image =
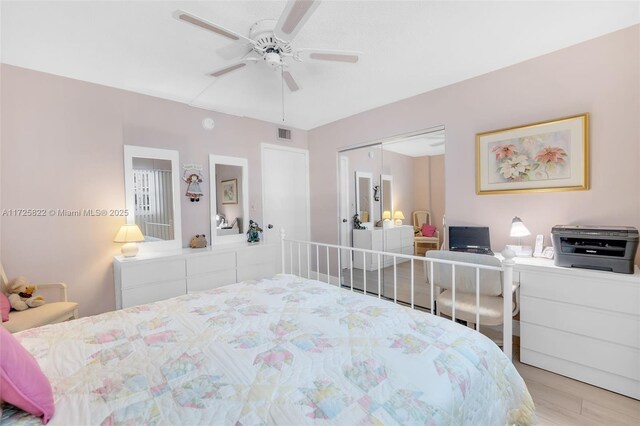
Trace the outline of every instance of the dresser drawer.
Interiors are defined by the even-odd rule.
[[[521,321],[521,347],[527,349],[581,365],[593,368],[635,380],[640,380],[640,350],[608,342],[527,323]]]
[[[187,275],[192,276],[233,268],[236,266],[236,252],[221,252],[223,253],[218,253],[199,256],[186,259]]]
[[[237,265],[238,269],[251,265],[256,265],[268,263],[276,265],[279,255],[280,247],[275,245],[261,245],[242,250],[237,251]],[[294,257],[297,255],[296,248],[294,244]],[[297,258],[293,260],[296,262]]]
[[[522,271],[520,275],[521,295],[540,298],[612,311],[634,315],[640,315],[640,284],[632,282],[620,282],[614,275],[608,280],[608,274],[598,274],[597,278],[578,276],[573,277],[564,273],[554,273],[527,271]]]
[[[619,344],[630,346],[640,350],[640,317],[634,317],[629,315],[605,311],[581,306],[535,298],[521,295],[521,302],[520,321],[535,325],[543,326]]]
[[[236,276],[236,269],[229,269],[227,270],[218,271],[214,273],[191,278],[187,278],[187,292],[190,293],[208,290],[226,285],[237,283]]]
[[[121,280],[123,290],[143,286],[146,284],[173,280],[184,279],[186,274],[185,267],[185,259],[170,260],[139,263],[124,263],[121,268],[122,277]]]
[[[384,246],[385,251],[392,251],[390,250],[401,248],[403,243],[402,234],[400,229],[391,229],[384,232],[385,248]]]
[[[122,308],[125,308],[142,304],[146,304],[186,294],[186,281],[182,278],[181,280],[163,281],[165,282],[151,284],[128,289],[122,291]]]

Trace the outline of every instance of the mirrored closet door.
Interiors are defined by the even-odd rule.
[[[340,244],[358,248],[409,255],[423,256],[427,250],[440,248],[443,241],[442,225],[444,214],[444,169],[445,135],[442,127],[396,137],[355,148],[339,152],[340,189],[339,200],[341,218],[340,227]],[[395,266],[392,256],[356,253],[352,256],[343,252],[341,259],[341,270],[342,284],[348,287],[353,283],[354,288],[376,295],[409,303],[411,299],[411,261],[397,258]],[[413,267],[414,293],[414,304],[427,307],[429,303],[424,269],[422,263],[415,261]]]

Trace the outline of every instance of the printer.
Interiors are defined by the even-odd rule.
[[[637,229],[633,227],[617,227],[570,225],[553,226],[551,234],[555,253],[555,265],[565,267],[584,268],[630,274],[634,274],[634,263],[639,241],[639,234]]]

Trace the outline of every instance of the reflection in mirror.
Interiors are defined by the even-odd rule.
[[[163,240],[174,240],[174,222],[172,204],[173,197],[172,188],[172,181],[171,162],[167,160],[135,157],[132,160],[135,210],[134,214],[136,223],[145,237],[145,242]]]
[[[367,224],[373,222],[373,204],[372,193],[373,189],[372,174],[367,172],[356,172],[356,212],[359,216],[360,220],[363,224]]]
[[[348,157],[349,161],[357,164],[356,170],[372,171],[373,176],[380,177],[381,198],[378,204],[374,204],[374,224],[380,218],[390,218],[389,223],[363,230],[348,229],[340,224],[342,244],[365,250],[371,250],[408,255],[424,256],[425,251],[439,249],[443,241],[444,187],[445,128],[439,127],[387,139],[375,144],[340,151],[340,159]],[[342,284],[364,292],[365,284],[367,293],[417,305],[428,309],[430,297],[425,270],[417,261],[412,262],[407,258],[395,258],[388,256],[359,252],[354,255],[341,258],[341,269]],[[342,205],[348,198],[348,190],[353,186],[345,186],[341,178],[339,199]],[[343,166],[344,161],[340,161],[341,173]],[[414,298],[410,291],[415,288]],[[357,192],[361,185],[356,185]]]
[[[393,177],[390,175],[381,175],[381,181],[382,191],[381,198],[381,217],[384,219],[391,219],[393,216],[393,192],[392,185]],[[385,212],[388,212],[388,216],[387,218]]]
[[[217,207],[216,222],[217,226],[216,231],[217,236],[237,234],[243,233],[244,225],[242,208],[238,201],[241,196],[242,180],[242,167],[238,166],[222,164],[216,164],[215,170],[216,188]]]
[[[248,161],[244,158],[210,155],[211,199],[211,231],[212,243],[240,242],[246,240],[244,233],[248,224]]]
[[[128,213],[127,222],[137,224],[146,239],[140,248],[151,247],[158,249],[178,248],[182,245],[181,241],[179,197],[178,151],[125,145],[124,149],[126,202]]]

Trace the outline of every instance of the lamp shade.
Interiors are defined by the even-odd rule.
[[[511,237],[522,237],[526,236],[531,235],[530,231],[528,230],[522,221],[519,217],[514,217],[512,221],[511,229],[510,234]]]
[[[144,241],[144,237],[140,229],[136,224],[124,224],[120,229],[114,239],[114,242],[123,243],[137,242]]]
[[[389,219],[390,221],[391,217],[391,212],[389,211],[384,211],[382,217],[383,220],[387,220]]]
[[[400,210],[398,210],[394,212],[394,219],[398,220],[404,220],[405,218],[402,211]]]

